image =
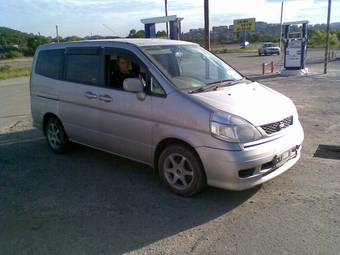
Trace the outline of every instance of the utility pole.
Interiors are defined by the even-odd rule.
[[[282,32],[283,16],[283,10],[284,0],[282,0],[281,6],[281,10],[280,25],[280,33],[279,46],[282,51]]]
[[[59,43],[59,36],[58,25],[56,25],[56,31],[57,43]]]
[[[167,4],[167,0],[165,0],[165,14],[166,18],[168,15]],[[166,22],[166,32],[168,38],[169,36],[169,31],[168,22]]]
[[[210,51],[211,47],[210,42],[210,34],[209,17],[209,0],[204,0],[204,11],[205,35],[205,48]]]
[[[326,44],[325,51],[324,68],[324,74],[327,74],[328,63],[328,59],[329,43],[330,26],[331,9],[331,0],[328,0],[328,12],[327,21]]]

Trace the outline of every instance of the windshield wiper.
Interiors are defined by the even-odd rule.
[[[222,80],[214,82],[209,83],[205,86],[200,87],[194,90],[189,91],[190,94],[195,93],[197,93],[207,91],[216,90],[221,87],[234,85],[235,84],[245,80],[243,78],[239,80],[230,79]]]

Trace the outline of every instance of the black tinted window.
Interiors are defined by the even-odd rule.
[[[55,79],[60,79],[62,78],[63,70],[64,50],[62,49],[60,50],[44,50],[39,52],[37,61],[36,66],[35,72],[41,75],[47,76],[47,77]]]
[[[87,84],[98,84],[99,80],[100,57],[99,55],[76,55],[70,54],[72,55],[67,55],[66,74],[66,80],[73,82],[77,82]]]

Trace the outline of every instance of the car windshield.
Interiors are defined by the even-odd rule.
[[[271,43],[268,43],[264,44],[264,47],[275,47],[275,44]]]
[[[198,46],[194,45],[170,45],[166,46],[147,46],[142,48],[151,59],[172,81],[180,90],[190,90],[198,88],[204,88],[204,87],[212,84],[221,82],[242,80],[244,78],[232,68],[213,54]]]

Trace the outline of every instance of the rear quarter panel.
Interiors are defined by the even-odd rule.
[[[31,112],[33,121],[33,125],[38,128],[42,128],[43,120],[46,113],[52,113],[58,116],[59,112],[59,98],[58,83],[61,81],[56,80],[40,75],[35,72],[37,57],[39,53],[39,48],[35,54],[33,62],[30,83],[31,105]]]

